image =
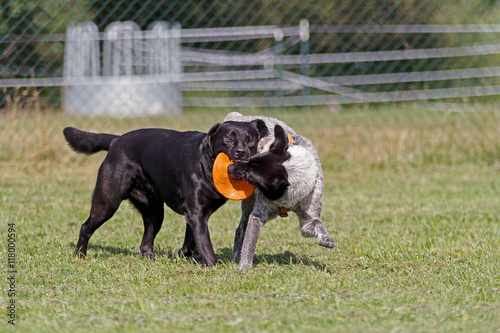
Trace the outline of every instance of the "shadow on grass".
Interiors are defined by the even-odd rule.
[[[254,255],[254,267],[260,264],[277,265],[281,266],[292,265],[299,265],[310,266],[322,271],[326,271],[326,266],[314,260],[303,257],[299,258],[293,253],[288,251],[278,254],[270,254]],[[122,256],[142,257],[140,251],[135,251],[125,248],[112,246],[94,245],[89,245],[87,255],[94,257],[108,258],[121,255]],[[232,262],[232,248],[226,247],[227,248],[218,249],[216,253],[219,263],[224,262]],[[170,258],[181,258],[178,250],[172,250],[168,251],[163,250],[159,251],[155,251],[156,258],[166,257]],[[201,265],[202,261],[201,257],[196,251],[192,257],[185,257],[185,259],[191,261],[192,263]],[[75,243],[70,243],[69,245],[73,250],[76,245]]]
[[[299,265],[310,266],[322,271],[326,271],[326,266],[316,261],[309,258],[302,257],[298,257],[293,253],[289,251],[284,252],[279,254],[269,254],[255,255],[253,260],[254,266],[258,266],[260,264],[277,265],[281,266],[292,265]],[[232,248],[224,248],[219,250],[216,254],[220,261],[232,261]]]
[[[87,257],[92,258],[96,257],[105,258],[110,258],[116,256],[120,256],[142,257],[142,255],[139,250],[129,249],[121,247],[100,245],[98,244],[89,244],[87,250]],[[196,251],[192,257],[184,257],[179,254],[180,249],[177,250],[171,250],[167,251],[163,250],[154,250],[155,256],[156,258],[167,257],[171,259],[178,258],[184,258],[188,260],[192,260],[194,263],[202,263],[201,257]],[[71,253],[73,254],[76,247],[76,243],[72,242],[68,246],[72,251]]]
[[[100,257],[107,258],[120,255],[125,256],[141,256],[140,251],[135,251],[120,247],[109,246],[97,245],[90,245],[89,243],[87,250],[87,257],[95,257],[99,256]],[[72,250],[73,255],[76,247],[76,243],[70,243],[69,246]]]

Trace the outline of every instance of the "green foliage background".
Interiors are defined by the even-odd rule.
[[[0,0],[0,79],[42,77],[61,77],[64,52],[64,34],[68,25],[89,21],[95,22],[101,32],[112,22],[130,20],[135,22],[143,29],[155,21],[179,22],[183,28],[224,27],[263,25],[297,26],[302,18],[308,19],[311,26],[334,25],[418,25],[441,24],[500,24],[500,6],[496,0],[460,0],[456,1],[434,0],[378,0],[374,1],[358,0],[291,0],[205,1],[191,0],[158,1],[144,0],[118,1],[74,0],[62,2],[47,0]],[[413,34],[397,33],[387,34],[365,33],[361,34],[336,33],[332,34],[311,34],[309,53],[364,52],[375,51],[454,47],[482,43],[489,44],[498,42],[498,34]],[[492,66],[498,64],[498,55],[487,56],[395,61],[391,62],[371,62],[351,64],[311,66],[310,72],[313,77],[409,72]],[[189,46],[236,52],[255,52],[268,48],[270,41],[252,41],[194,44]],[[426,88],[446,88],[461,85],[477,85],[477,80],[458,83],[447,81],[436,82],[429,87],[424,84],[413,84],[372,86],[367,88],[379,91],[422,89]],[[43,105],[59,106],[59,87],[43,87],[40,92],[44,98]],[[300,46],[296,45],[284,51],[289,54],[298,54]],[[5,95],[0,101],[0,107],[5,106]],[[497,84],[496,80],[490,81],[485,84]],[[13,94],[12,90],[8,90],[9,95]]]

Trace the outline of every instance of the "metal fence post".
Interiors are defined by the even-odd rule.
[[[283,82],[282,77],[283,64],[282,63],[282,58],[284,50],[284,46],[283,42],[284,38],[284,33],[283,29],[279,28],[274,31],[274,38],[276,42],[275,55],[275,62],[274,60],[276,71],[277,71],[277,75],[281,82]],[[280,85],[280,88],[276,90],[276,97],[279,98],[280,108],[284,107],[283,106],[283,90]]]
[[[310,36],[309,29],[309,21],[306,19],[301,19],[299,27],[299,37],[301,42],[300,47],[300,53],[303,58],[301,65],[301,75],[309,77],[309,65],[308,61],[309,47],[309,40]],[[303,86],[302,91],[302,103],[304,109],[308,107],[309,103],[308,97],[310,93],[310,90],[308,86]]]
[[[377,6],[363,6],[360,1],[319,1],[313,14],[306,2],[281,3],[253,1],[217,8],[221,20],[214,20],[212,11],[192,12],[193,0],[187,0],[181,8],[162,2],[150,10],[138,13],[134,6],[118,6],[114,9],[97,4],[90,9],[87,3],[77,0],[62,4],[52,1],[38,1],[39,5],[17,10],[19,0],[6,0],[2,6],[0,30],[0,113],[12,103],[8,101],[24,87],[38,89],[45,108],[64,105],[64,99],[80,106],[83,102],[96,103],[100,100],[89,92],[93,89],[112,105],[119,103],[132,105],[129,116],[145,103],[128,102],[133,93],[122,94],[123,102],[97,88],[113,84],[120,88],[131,82],[137,86],[129,89],[140,99],[137,89],[147,89],[152,97],[147,98],[161,114],[159,105],[170,105],[165,86],[175,86],[175,99],[184,101],[186,106],[293,106],[307,108],[313,105],[341,105],[353,103],[382,103],[395,100],[420,101],[469,99],[480,102],[500,97],[500,47],[497,41],[500,31],[500,24],[494,24],[500,12],[500,0],[472,0],[467,8],[451,1],[395,1]],[[20,99],[31,107],[32,96],[21,95]],[[81,87],[88,86],[89,96],[84,98]],[[179,24],[172,23],[175,18],[183,22],[182,33]],[[92,115],[99,110],[93,106],[87,109]],[[155,25],[155,31],[141,30]],[[75,24],[67,29],[67,35],[62,34],[63,28]],[[249,15],[255,10],[260,15]],[[457,15],[448,15],[454,9]]]

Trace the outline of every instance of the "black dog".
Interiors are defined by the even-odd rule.
[[[140,249],[143,257],[154,258],[153,247],[154,239],[161,227],[164,215],[164,202],[176,212],[185,216],[187,223],[185,239],[180,253],[188,257],[196,247],[205,265],[210,266],[216,262],[216,258],[209,235],[208,224],[209,217],[228,200],[216,191],[213,181],[212,171],[215,157],[222,152],[228,155],[231,160],[240,161],[247,160],[256,153],[260,138],[268,134],[268,129],[262,120],[248,122],[226,122],[213,126],[207,134],[193,131],[184,132],[162,129],[142,129],[130,132],[121,136],[83,132],[74,128],[64,128],[64,135],[70,146],[78,152],[90,154],[103,150],[109,150],[98,172],[96,187],[93,195],[90,216],[81,228],[75,254],[83,258],[86,254],[88,241],[96,229],[112,217],[123,200],[129,199],[142,215],[145,229]]]

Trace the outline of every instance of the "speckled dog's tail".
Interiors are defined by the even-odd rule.
[[[110,134],[100,133],[93,133],[82,131],[72,127],[68,127],[63,130],[63,133],[67,141],[71,148],[78,152],[83,153],[89,155],[103,150],[107,151],[110,147],[114,140],[120,136]]]

